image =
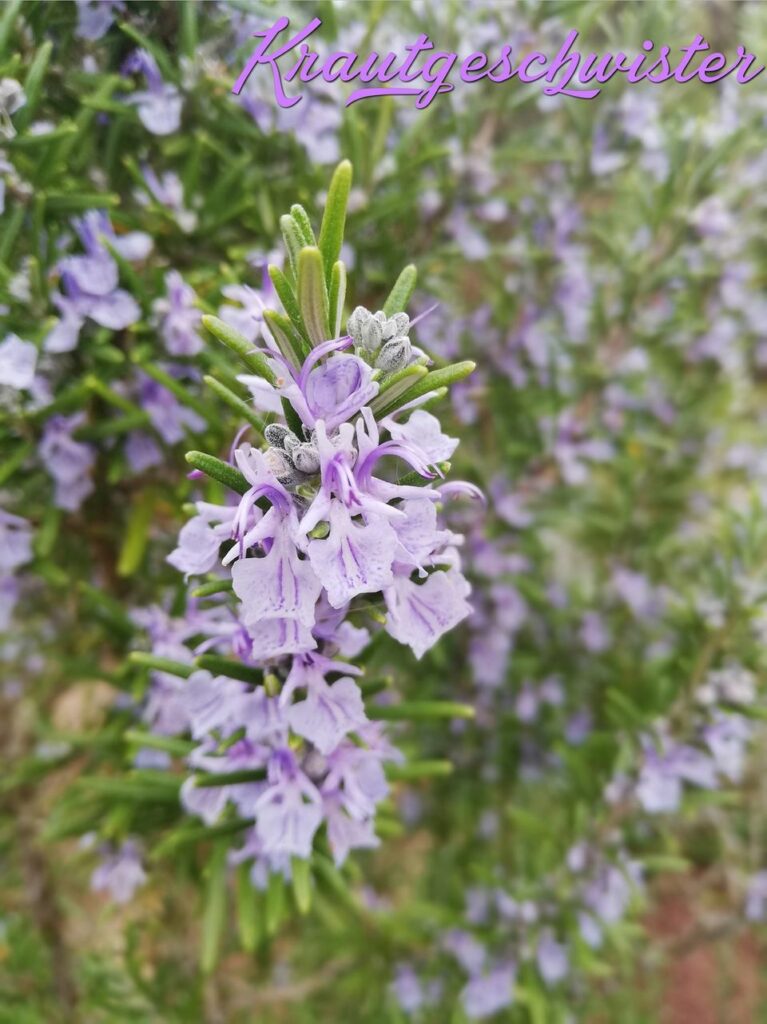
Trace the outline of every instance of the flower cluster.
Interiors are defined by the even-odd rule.
[[[346,336],[316,342],[298,365],[283,351],[264,325],[265,349],[249,351],[260,360],[257,388],[247,374],[258,410],[286,409],[289,418],[263,425],[263,447],[235,442],[231,459],[242,483],[237,503],[220,505],[200,500],[168,560],[187,577],[208,573],[230,585],[238,602],[221,632],[219,616],[198,625],[206,638],[197,651],[226,649],[258,683],[200,670],[170,692],[178,731],[189,731],[198,744],[187,760],[199,772],[184,783],[181,796],[187,809],[213,825],[230,804],[255,824],[237,857],[254,859],[256,876],[265,869],[289,871],[291,856],[309,857],[316,832],[324,820],[332,852],[340,864],[351,848],[375,846],[374,815],[388,789],[383,763],[400,758],[378,724],[369,720],[359,680],[363,670],[352,663],[371,639],[365,620],[382,622],[385,631],[420,657],[470,612],[468,583],[461,571],[459,548],[463,539],[439,523],[439,507],[453,493],[479,494],[471,484],[442,483],[444,469],[458,442],[444,434],[436,417],[419,407],[435,395],[431,388],[410,399],[400,388],[402,401],[385,401],[395,382],[420,380],[430,357],[410,343],[408,314],[372,313],[358,306],[349,318]],[[169,719],[156,688],[150,699],[150,720]],[[232,328],[217,320],[211,328],[232,345]],[[384,613],[369,614],[379,600]],[[241,351],[249,342],[238,334]]]

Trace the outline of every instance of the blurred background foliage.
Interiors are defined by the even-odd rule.
[[[22,106],[4,89],[0,295],[7,331],[39,348],[35,388],[0,387],[0,505],[32,524],[32,558],[1,581],[0,1022],[391,1022],[744,1022],[764,1019],[762,915],[767,907],[767,794],[764,783],[767,555],[765,424],[765,95],[762,77],[750,84],[631,86],[614,79],[595,101],[543,97],[533,85],[462,86],[419,113],[404,98],[342,106],[341,86],[311,90],[293,112],[276,108],[268,75],[255,74],[239,100],[229,93],[259,27],[288,12],[295,28],[319,12],[323,48],[399,50],[423,30],[443,48],[555,52],[571,26],[580,29],[580,50],[636,52],[645,38],[681,47],[701,32],[716,50],[767,53],[767,20],[762,3],[316,3],[120,3],[100,5],[8,1],[0,11],[0,77],[23,87]],[[216,841],[167,842],[187,828],[174,790],[135,774],[132,729],[148,676],[127,654],[147,646],[137,609],[181,610],[186,588],[166,561],[195,488],[183,456],[189,446],[225,455],[240,423],[200,382],[211,371],[237,389],[230,355],[211,340],[191,355],[172,350],[159,308],[174,269],[194,291],[194,311],[217,313],[231,285],[247,285],[270,302],[262,269],[279,242],[279,216],[298,201],[317,219],[332,166],[344,156],[356,167],[344,251],[352,283],[347,305],[378,309],[404,263],[419,266],[416,312],[438,302],[418,337],[439,359],[473,358],[478,372],[453,391],[451,433],[462,438],[454,471],[488,491],[489,508],[459,507],[476,615],[420,662],[385,647],[375,658],[395,665],[404,696],[474,704],[476,722],[418,721],[392,727],[398,745],[412,757],[453,762],[451,775],[398,783],[380,823],[381,846],[318,878],[309,914],[298,915],[290,889],[274,886],[254,897],[234,871],[214,903]],[[71,220],[91,210],[106,211],[117,239],[142,231],[152,245],[132,257],[110,252],[138,315],[119,329],[85,319],[71,351],[45,350],[56,323],[60,259],[80,250]],[[107,843],[138,835],[147,882],[119,907],[89,887],[97,856],[79,837],[96,832]],[[126,63],[139,48],[152,56],[160,78],[155,104],[132,97],[145,83]],[[219,966],[202,973],[198,954],[212,928],[223,935]],[[111,774],[135,780],[132,797],[88,782]],[[177,429],[159,429],[152,401]]]

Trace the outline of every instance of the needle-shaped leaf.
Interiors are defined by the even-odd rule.
[[[282,270],[274,265],[269,265],[268,272],[281,303],[296,330],[308,342],[308,337],[295,293],[290,282]]]
[[[342,322],[347,283],[346,268],[344,262],[339,260],[333,265],[329,289],[329,312],[328,316],[331,336],[338,338],[341,334]]]
[[[408,303],[414,291],[417,280],[417,270],[414,264],[409,264],[402,270],[383,306],[383,311],[388,318],[399,312],[405,311]]]
[[[199,470],[214,479],[240,494],[245,494],[251,486],[240,471],[212,455],[193,450],[186,453],[185,457],[187,462],[194,468]]]
[[[219,397],[240,417],[246,420],[262,437],[265,426],[264,422],[253,409],[251,405],[213,377],[205,375],[204,380],[208,387]]]
[[[300,367],[310,350],[310,345],[302,338],[289,317],[274,310],[265,310],[264,318],[275,341],[282,355],[296,368]]]
[[[304,247],[298,256],[298,280],[297,291],[299,308],[310,340],[314,346],[330,339],[328,290],[324,273],[322,253],[315,247]]]
[[[263,670],[223,656],[212,654],[202,654],[197,659],[197,665],[217,675],[222,675],[256,685],[261,684],[263,680]]]
[[[347,159],[339,164],[334,173],[329,188],[318,243],[324,265],[326,284],[329,288],[333,267],[340,255],[344,234],[348,198],[352,180],[352,165]]]
[[[205,315],[201,318],[203,324],[209,332],[238,356],[249,371],[265,379],[271,384],[275,383],[276,375],[267,361],[262,354],[254,350],[254,346],[236,330],[219,318],[211,315]]]
[[[304,208],[299,204],[294,204],[291,208],[290,213],[301,233],[304,240],[304,245],[312,246],[316,246],[317,242],[314,233],[309,217]]]
[[[210,974],[217,964],[226,917],[227,889],[227,856],[228,846],[222,839],[215,843],[209,863],[202,927],[202,937],[200,963],[203,973]]]
[[[310,864],[308,859],[293,857],[291,863],[291,869],[294,897],[299,913],[306,915],[311,908],[311,897],[312,899]]]

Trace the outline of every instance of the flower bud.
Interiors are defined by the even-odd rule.
[[[299,482],[303,479],[301,475],[291,462],[288,456],[283,450],[274,447],[266,449],[264,453],[264,458],[269,469],[280,483],[286,486]]]
[[[382,338],[385,341],[402,336],[407,336],[410,326],[410,319],[407,313],[400,312],[387,319],[383,327]]]
[[[285,440],[288,435],[293,436],[289,428],[282,424],[274,423],[266,426],[264,432],[264,436],[269,445],[277,448],[281,448],[285,447]]]
[[[312,444],[304,443],[296,446],[290,451],[290,457],[296,469],[305,474],[313,474],[319,471],[320,465],[320,457],[316,448]]]
[[[386,373],[395,372],[405,367],[409,362],[412,356],[412,351],[410,343],[407,337],[402,336],[391,339],[384,344],[379,353],[375,365]]]
[[[347,332],[353,339],[356,345],[362,345],[363,330],[373,315],[362,306],[357,306],[349,317],[347,323]]]

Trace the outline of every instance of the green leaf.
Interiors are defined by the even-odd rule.
[[[271,310],[265,310],[264,318],[282,355],[296,368],[301,367],[310,350],[310,345],[300,335],[287,315]]]
[[[195,670],[194,666],[166,658],[154,655],[148,652],[132,651],[129,655],[129,662],[150,669],[168,673],[183,678],[189,678]]]
[[[425,760],[421,761],[411,761],[401,764],[387,764],[386,769],[386,776],[392,781],[410,781],[430,777],[444,777],[453,773],[454,767],[450,761],[444,760]]]
[[[296,331],[308,342],[308,336],[298,303],[291,284],[281,269],[273,265],[269,265],[268,272],[281,303],[286,313],[290,319]]]
[[[294,276],[297,275],[299,253],[303,247],[307,244],[301,229],[294,219],[289,215],[284,215],[280,217],[280,226],[285,244],[289,260],[289,264]]]
[[[262,354],[256,351],[251,343],[238,332],[217,317],[210,315],[202,315],[202,322],[206,329],[238,356],[250,373],[260,376],[273,385],[277,377]]]
[[[378,705],[368,708],[368,716],[374,720],[425,720],[443,718],[457,718],[470,719],[475,717],[475,710],[472,706],[455,702],[423,701],[421,702],[404,702],[394,705]]]
[[[80,778],[76,784],[79,788],[113,800],[122,800],[139,803],[178,803],[181,779],[166,772],[155,772],[157,779],[150,779],[146,773],[139,777],[127,776],[123,777],[93,776]]]
[[[427,375],[428,371],[423,365],[415,364],[406,367],[392,374],[381,383],[378,394],[371,401],[370,406],[375,415],[379,415],[383,409],[393,407],[394,403],[404,394],[420,379]]]
[[[339,258],[343,240],[347,205],[352,179],[352,165],[347,159],[339,164],[334,173],[329,187],[327,200],[321,226],[318,244],[324,266],[326,286],[330,286],[333,265]]]
[[[417,270],[414,264],[409,264],[402,270],[383,306],[383,311],[388,318],[397,313],[405,311],[408,303],[414,291],[417,280]]]
[[[197,5],[196,0],[186,0],[186,2],[179,5],[180,19],[180,34],[181,51],[187,58],[193,58],[196,54],[198,37],[197,18]]]
[[[242,495],[250,489],[250,485],[240,471],[219,459],[208,454],[193,450],[186,453],[185,458],[190,465],[233,490]]]
[[[236,899],[238,931],[241,945],[245,952],[252,954],[258,946],[261,933],[261,921],[259,917],[259,894],[251,879],[251,864],[246,862],[239,865],[236,870]]]
[[[388,414],[395,409],[439,388],[446,387],[469,376],[476,367],[476,363],[469,361],[464,361],[428,373],[413,386],[395,399],[390,400],[379,412],[379,416]]]
[[[318,345],[325,341],[330,340],[328,291],[323,268],[323,256],[317,247],[304,247],[298,255],[298,276],[297,291],[298,303],[310,342],[314,345]]]
[[[343,261],[339,260],[333,265],[329,289],[329,311],[328,315],[330,332],[333,338],[341,336],[341,331],[347,283],[346,267]]]
[[[264,422],[247,402],[238,396],[225,385],[212,376],[206,375],[203,379],[210,389],[216,394],[240,417],[246,420],[258,433],[262,439],[265,426]]]
[[[304,208],[299,204],[294,204],[291,208],[290,213],[298,228],[302,236],[304,245],[309,246],[316,246],[317,242],[314,233],[310,220]]]
[[[295,901],[300,914],[304,915],[308,913],[311,908],[312,893],[311,884],[310,861],[304,858],[293,857],[291,861],[291,868],[293,892]]]
[[[303,425],[302,421],[288,400],[282,397],[281,402],[285,419],[288,427],[299,438],[303,438]]]
[[[417,471],[410,471],[398,480],[398,484],[402,486],[425,486],[433,482],[432,479],[421,476]],[[452,464],[448,461],[444,461],[437,464],[437,467],[445,477],[449,474]]]
[[[218,425],[219,419],[215,412],[199,399],[192,395],[187,388],[166,372],[147,360],[142,360],[139,364],[143,372],[167,389],[183,404],[190,408],[208,422],[214,425]]]
[[[26,96],[26,102],[16,116],[16,127],[21,131],[29,124],[36,109],[41,95],[43,82],[53,48],[52,40],[46,40],[35,54],[24,82],[24,89]]]
[[[192,741],[184,740],[176,737],[166,736],[135,729],[129,729],[124,734],[125,743],[133,744],[139,747],[144,747],[164,751],[175,756],[185,757],[198,745]]]
[[[254,819],[235,819],[215,826],[186,826],[167,835],[154,849],[150,855],[150,860],[154,861],[173,853],[183,846],[207,841],[221,837],[230,836],[250,828],[255,824]]]
[[[215,654],[202,654],[196,660],[196,665],[216,675],[222,675],[254,685],[260,685],[263,681],[263,673],[261,669],[246,665],[239,661]]]
[[[4,12],[0,21],[0,56],[5,56],[8,41],[13,30],[17,16],[21,6],[22,0],[7,0]]]
[[[152,522],[156,501],[156,495],[150,490],[139,495],[131,509],[126,530],[117,565],[117,574],[122,577],[128,577],[134,574],[141,566],[149,537],[149,529]]]
[[[225,592],[231,592],[233,588],[232,580],[224,580],[216,579],[202,584],[191,591],[191,596],[197,598],[206,597]]]
[[[202,788],[214,788],[229,785],[253,783],[263,781],[267,776],[267,769],[244,769],[225,773],[201,773],[194,776],[196,786]]]
[[[273,872],[269,876],[266,893],[265,918],[265,925],[267,936],[272,937],[277,934],[284,915],[285,907],[285,883],[281,874]]]
[[[206,975],[214,970],[217,963],[226,920],[227,888],[227,856],[228,846],[222,839],[215,843],[210,859],[202,924],[202,938],[200,960],[201,971]]]

